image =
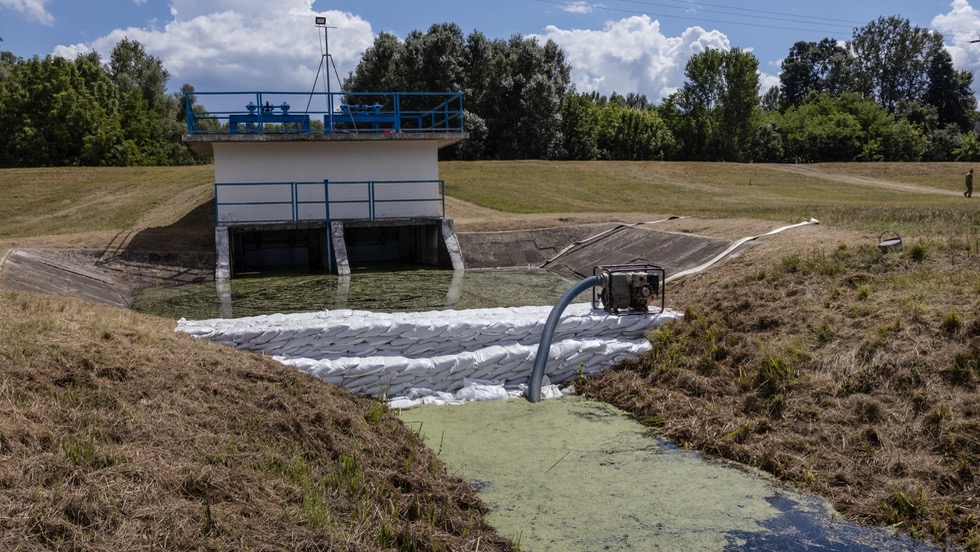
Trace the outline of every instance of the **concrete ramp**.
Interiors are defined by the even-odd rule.
[[[128,288],[120,283],[116,278],[95,268],[98,252],[85,253],[56,250],[12,250],[2,262],[0,274],[0,288],[19,291],[26,291],[65,296],[79,297],[102,303],[106,303],[124,307],[129,307]]]
[[[525,267],[543,267],[572,279],[591,276],[594,266],[616,264],[647,263],[665,267],[668,275],[700,265],[713,258],[732,244],[727,240],[695,235],[651,230],[641,226],[606,223],[506,232],[491,232],[458,234],[467,268]]]
[[[662,266],[668,275],[697,266],[713,258],[731,245],[728,240],[695,235],[650,230],[633,226],[620,226],[610,231],[572,247],[544,263],[541,266],[570,278],[592,276],[594,266],[607,265],[645,263]]]

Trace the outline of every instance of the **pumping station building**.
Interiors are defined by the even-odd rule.
[[[456,93],[240,92],[218,93],[192,93],[215,110],[193,112],[191,94],[186,95],[187,133],[182,139],[194,155],[214,158],[217,280],[229,279],[236,273],[272,268],[307,267],[311,270],[348,275],[352,263],[408,263],[462,269],[462,261],[451,220],[445,217],[443,182],[438,174],[438,151],[468,137],[463,128],[462,94]]]

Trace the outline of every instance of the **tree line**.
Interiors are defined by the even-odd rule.
[[[940,34],[914,26],[901,17],[883,17],[855,30],[850,41],[796,42],[782,63],[779,85],[761,94],[757,59],[747,50],[707,50],[692,57],[685,66],[685,83],[656,106],[640,93],[602,95],[576,92],[570,81],[571,68],[558,44],[515,35],[508,39],[489,39],[478,30],[466,35],[453,23],[434,24],[426,32],[412,31],[404,40],[381,32],[343,83],[347,92],[463,92],[468,140],[440,152],[443,159],[680,160],[751,162],[906,161],[980,160],[980,142],[974,129],[978,114],[971,73],[954,69]],[[123,40],[114,48],[107,64],[92,52],[70,61],[52,56],[22,60],[0,51],[0,166],[184,164],[194,162],[179,140],[185,129],[183,91],[194,91],[187,83],[178,94],[166,94],[167,70],[136,41]],[[191,102],[195,111],[207,110]]]
[[[106,64],[96,52],[81,55],[72,60],[54,56],[19,59],[9,52],[0,52],[0,167],[64,166],[115,166],[191,164],[196,162],[180,141],[186,127],[184,93],[166,94],[166,86],[169,75],[159,59],[147,54],[140,42],[124,39],[115,46]]]
[[[851,41],[796,42],[783,62],[779,85],[760,95],[759,64],[753,54],[739,49],[706,51],[695,55],[685,64],[686,83],[657,106],[636,93],[603,95],[576,92],[570,83],[570,67],[559,47],[550,40],[543,45],[518,35],[508,40],[489,40],[478,31],[465,36],[455,24],[435,24],[425,33],[414,31],[401,42],[393,35],[381,33],[344,84],[355,91],[444,90],[464,92],[469,140],[442,154],[449,159],[683,160],[802,163],[836,161],[939,161],[980,159],[980,144],[973,129],[977,117],[972,72],[955,70],[940,34],[914,26],[900,17],[882,17],[854,31]]]

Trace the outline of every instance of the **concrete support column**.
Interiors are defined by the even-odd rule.
[[[344,226],[343,222],[335,221],[330,221],[330,230],[333,252],[336,263],[337,270],[337,274],[342,276],[346,275],[350,275],[350,268],[346,246],[344,239]]]
[[[463,260],[460,246],[457,238],[454,232],[453,223],[452,219],[442,219],[441,224],[441,234],[450,258],[452,264],[453,270],[458,271],[464,270]]]
[[[231,260],[229,230],[227,226],[216,226],[215,231],[216,257],[215,281],[229,280],[231,277]]]

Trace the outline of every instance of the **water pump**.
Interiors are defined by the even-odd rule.
[[[665,271],[662,267],[650,264],[629,264],[627,265],[616,265],[596,266],[593,271],[593,276],[599,278],[599,284],[593,288],[592,306],[597,309],[601,308],[611,314],[627,314],[649,313],[659,301],[659,309],[653,313],[663,312],[665,305]]]

